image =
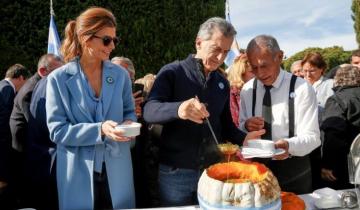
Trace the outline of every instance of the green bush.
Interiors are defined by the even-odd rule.
[[[334,46],[333,47],[323,48],[325,49],[319,48],[308,48],[300,52],[299,52],[294,55],[283,61],[283,68],[289,71],[292,63],[297,60],[302,60],[307,53],[314,52],[318,52],[322,55],[324,59],[327,64],[327,68],[326,72],[332,68],[338,65],[345,63],[350,63],[351,51],[344,51],[342,47]]]
[[[196,52],[194,47],[196,34],[201,23],[213,16],[224,16],[225,5],[223,0],[114,0],[110,1],[104,0],[67,0],[59,1],[53,0],[53,7],[56,15],[55,20],[61,39],[63,35],[63,31],[68,21],[77,17],[82,11],[91,6],[100,6],[110,9],[116,17],[118,25],[117,32],[121,39],[120,45],[113,51],[112,56],[126,56],[133,60],[139,78],[147,73],[155,73],[165,64],[178,59],[183,59],[190,53]],[[38,58],[47,51],[48,28],[50,19],[49,8],[50,1],[36,0],[2,0],[0,4],[0,47],[0,76],[3,77],[7,68],[15,63],[20,63],[26,66],[35,73]]]

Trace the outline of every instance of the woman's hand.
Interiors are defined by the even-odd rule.
[[[111,120],[110,120],[103,122],[101,126],[101,134],[115,141],[128,141],[133,139],[122,135],[125,133],[121,130],[119,129],[116,129],[116,127],[118,124],[118,123]],[[129,124],[133,121],[127,120],[122,123],[123,124]]]

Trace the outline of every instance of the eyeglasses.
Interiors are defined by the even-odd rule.
[[[308,69],[310,70],[306,69],[304,69],[301,71],[305,74],[309,73],[307,74],[313,74],[319,70],[317,69]]]
[[[97,38],[102,40],[103,41],[103,45],[106,46],[107,46],[112,42],[113,42],[115,46],[119,43],[119,38],[117,37],[111,37],[106,35],[102,37],[101,37],[94,35],[92,36],[95,38]]]

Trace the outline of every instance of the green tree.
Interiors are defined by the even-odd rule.
[[[360,0],[353,0],[352,2],[352,6],[351,8],[353,13],[352,16],[351,16],[354,22],[354,28],[356,35],[356,40],[358,44],[359,47],[360,45]]]
[[[119,55],[129,57],[134,63],[138,77],[142,76],[147,73],[156,73],[165,64],[178,59],[183,59],[190,53],[195,52],[195,38],[200,24],[210,17],[215,16],[224,16],[225,5],[223,0],[114,0],[110,1],[104,0],[53,0],[53,5],[56,16],[55,21],[62,39],[64,35],[63,31],[68,21],[77,17],[82,11],[91,6],[100,6],[111,10],[117,19],[117,35],[121,37],[120,45],[113,51],[112,56]],[[15,63],[20,63],[35,71],[38,58],[47,51],[47,40],[50,17],[49,11],[50,1],[36,0],[1,0],[0,5],[0,32],[0,76],[3,77],[4,73],[8,67]]]
[[[294,61],[298,60],[302,60],[307,53],[314,52],[318,52],[322,55],[324,59],[327,64],[327,68],[326,72],[332,68],[338,65],[345,63],[349,63],[350,59],[351,53],[350,51],[344,51],[342,47],[336,46],[332,46],[334,47],[322,48],[308,48],[304,50],[299,52],[294,55],[283,61],[283,65],[284,69],[289,70],[290,70],[291,65]]]

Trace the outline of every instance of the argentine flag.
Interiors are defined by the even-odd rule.
[[[49,27],[48,42],[48,46],[47,53],[50,53],[55,55],[61,57],[60,48],[61,45],[59,36],[58,34],[56,25],[54,19],[53,15],[51,15],[50,25]]]
[[[234,41],[233,42],[230,50],[227,55],[227,56],[224,61],[224,62],[228,68],[231,64],[232,64],[235,58],[240,55],[239,47],[238,46],[236,39],[236,37],[234,37]],[[225,7],[226,10],[225,13],[226,20],[230,23],[231,23],[230,17],[229,0],[226,0]]]

